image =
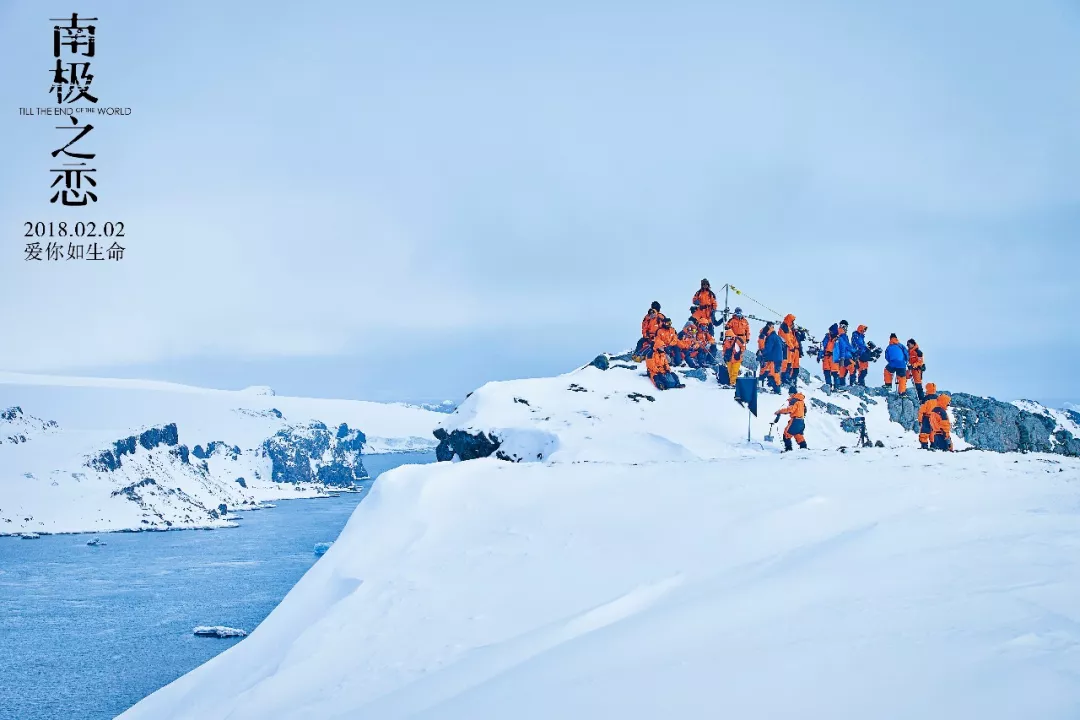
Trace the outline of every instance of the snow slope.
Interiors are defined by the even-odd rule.
[[[249,638],[134,706],[123,718],[815,718],[1076,718],[1080,710],[1080,460],[1052,455],[924,452],[875,405],[868,405],[870,433],[889,447],[838,453],[835,445],[852,437],[838,428],[839,417],[811,409],[807,438],[813,450],[780,455],[777,444],[746,444],[746,414],[714,385],[691,380],[687,389],[658,394],[634,371],[584,369],[556,378],[488,384],[446,419],[445,430],[493,432],[518,463],[489,458],[396,469],[382,476],[334,545]],[[759,440],[776,399],[767,398],[751,432]],[[827,398],[854,410],[857,400]]]
[[[343,486],[364,475],[360,454],[428,449],[435,445],[430,432],[446,415],[414,407],[355,401],[278,397],[269,388],[223,391],[152,381],[61,377],[0,373],[0,534],[230,526],[229,510],[258,507],[267,500],[321,495],[330,485]]]

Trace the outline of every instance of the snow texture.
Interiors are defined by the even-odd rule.
[[[150,381],[56,377],[0,373],[0,388],[8,405],[0,411],[0,534],[154,530],[233,526],[236,510],[258,509],[271,500],[320,496],[332,489],[349,488],[367,476],[361,455],[385,452],[429,450],[437,444],[431,432],[447,415],[415,407],[354,401],[278,397],[268,388],[221,391]]]
[[[470,718],[777,718],[1072,719],[1080,713],[1080,525],[1077,521],[1080,460],[1059,455],[921,451],[879,397],[811,392],[842,412],[809,411],[806,434],[812,450],[783,454],[760,439],[782,398],[765,397],[746,444],[747,413],[712,383],[693,381],[684,390],[657,392],[637,371],[613,367],[606,372],[591,366],[562,377],[487,384],[465,402],[442,428],[497,437],[504,456],[399,468],[382,475],[334,545],[250,637],[130,709],[123,718]],[[862,411],[876,448],[836,452],[854,440],[839,424]]]

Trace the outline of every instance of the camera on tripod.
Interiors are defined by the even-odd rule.
[[[881,356],[884,350],[871,341],[867,343],[867,348],[869,352],[869,362],[876,362]]]

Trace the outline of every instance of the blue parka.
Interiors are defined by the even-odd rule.
[[[837,335],[833,348],[833,361],[837,363],[842,363],[852,359],[853,355],[853,351],[852,346],[846,332],[842,332]]]
[[[860,360],[869,359],[867,358],[869,351],[865,338],[865,334],[857,330],[851,335],[851,340],[854,352],[856,358]]]
[[[763,362],[773,362],[778,370],[786,355],[787,346],[781,337],[774,331],[767,336],[763,354]]]
[[[897,341],[891,341],[885,351],[885,359],[889,368],[898,369],[907,369],[908,363],[908,354],[906,348]]]

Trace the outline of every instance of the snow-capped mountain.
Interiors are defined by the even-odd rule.
[[[430,431],[447,416],[419,408],[369,402],[281,397],[265,386],[227,392],[152,381],[53,377],[0,372],[0,534],[218,527],[232,524],[231,511],[258,507],[269,500],[323,495],[328,488],[347,488],[366,477],[362,454],[431,449],[435,444]]]
[[[131,708],[124,718],[716,718],[1074,718],[1080,703],[1080,633],[1073,608],[1080,593],[1079,459],[1066,456],[1075,435],[1075,417],[1043,415],[1041,407],[975,398],[957,409],[958,450],[980,443],[1043,442],[1051,453],[925,452],[909,429],[912,399],[871,392],[830,394],[806,382],[808,450],[782,454],[762,437],[783,397],[762,395],[758,418],[749,415],[706,375],[686,374],[684,389],[657,392],[633,362],[608,357],[560,377],[491,383],[474,392],[439,428],[441,463],[396,469],[382,476],[333,546],[249,638]],[[855,447],[851,418],[861,413],[875,447]]]

